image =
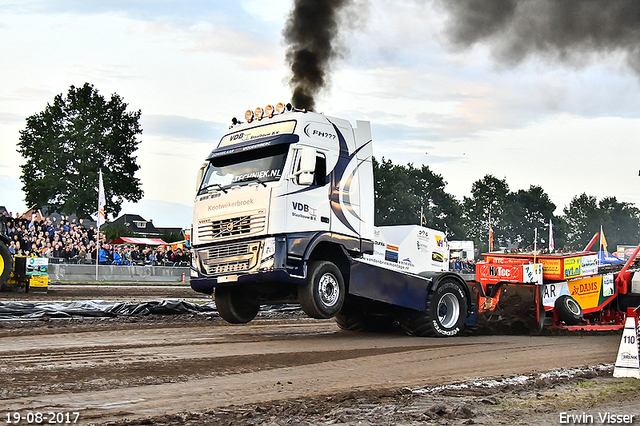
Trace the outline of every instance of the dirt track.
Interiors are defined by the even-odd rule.
[[[0,419],[5,420],[8,412],[79,412],[79,424],[354,424],[558,424],[559,409],[596,410],[598,403],[613,407],[611,400],[587,397],[581,402],[558,404],[558,394],[574,396],[591,388],[580,383],[596,383],[594,395],[601,395],[602,388],[612,388],[615,402],[623,392],[626,403],[617,407],[620,414],[639,414],[640,408],[636,384],[611,378],[610,371],[579,370],[576,377],[540,377],[541,372],[614,363],[621,336],[617,333],[552,336],[468,336],[450,339],[428,339],[408,337],[398,333],[374,334],[341,332],[332,321],[311,320],[295,312],[284,314],[261,314],[258,320],[246,326],[230,326],[215,315],[67,320],[0,322],[0,397],[3,401]],[[188,288],[95,288],[74,289],[85,298],[89,292],[104,300],[112,290],[120,300],[138,300],[156,296],[161,292],[194,296]],[[491,388],[482,385],[424,393],[411,391],[480,378],[500,378],[502,385]],[[74,288],[54,286],[48,295],[34,298],[58,300]],[[519,407],[512,401],[525,400],[548,402],[545,395],[554,395],[552,405]],[[504,378],[531,375],[528,383],[512,383]],[[1,295],[3,300],[20,297]]]

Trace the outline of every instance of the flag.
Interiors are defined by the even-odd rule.
[[[601,245],[604,249],[605,252],[608,252],[607,248],[607,244],[605,236],[601,224],[601,232],[600,230],[601,236]]]
[[[97,225],[99,230],[100,226],[106,222],[105,209],[105,205],[106,203],[104,191],[102,173],[100,169],[99,176],[99,185],[98,206],[98,210]]]
[[[550,218],[549,227],[549,250],[550,252],[554,250],[555,248],[553,233],[553,228],[552,221]]]
[[[491,223],[489,223],[490,227],[489,228],[489,251],[492,252],[493,250],[493,232]]]

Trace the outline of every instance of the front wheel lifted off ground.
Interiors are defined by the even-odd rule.
[[[343,305],[345,297],[345,287],[343,277],[337,266],[331,262],[327,261],[310,261],[308,264],[306,283],[299,287],[298,295],[299,301],[304,312],[309,316],[313,318],[322,319],[332,318],[339,313]]]
[[[464,328],[466,322],[467,312],[467,298],[466,294],[460,285],[451,279],[445,279],[437,288],[436,290],[429,293],[426,305],[426,309],[424,312],[412,310],[407,310],[400,319],[400,324],[407,334],[422,337],[449,337],[458,335]]]
[[[216,307],[221,318],[230,323],[235,324],[244,324],[253,320],[256,316],[259,310],[259,306],[252,303],[248,300],[241,288],[232,286],[228,287],[215,287],[215,297]]]

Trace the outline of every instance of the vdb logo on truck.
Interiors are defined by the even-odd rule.
[[[292,216],[296,217],[313,220],[317,220],[317,209],[309,206],[309,205],[297,202],[292,202],[293,210]]]

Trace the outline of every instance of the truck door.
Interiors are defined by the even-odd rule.
[[[290,196],[286,207],[287,211],[287,227],[291,232],[318,231],[328,231],[330,227],[329,184],[327,178],[326,153],[311,147],[305,147],[295,150],[296,154],[293,163],[292,177],[289,181],[290,188],[288,192]],[[305,167],[313,173],[304,172]]]

